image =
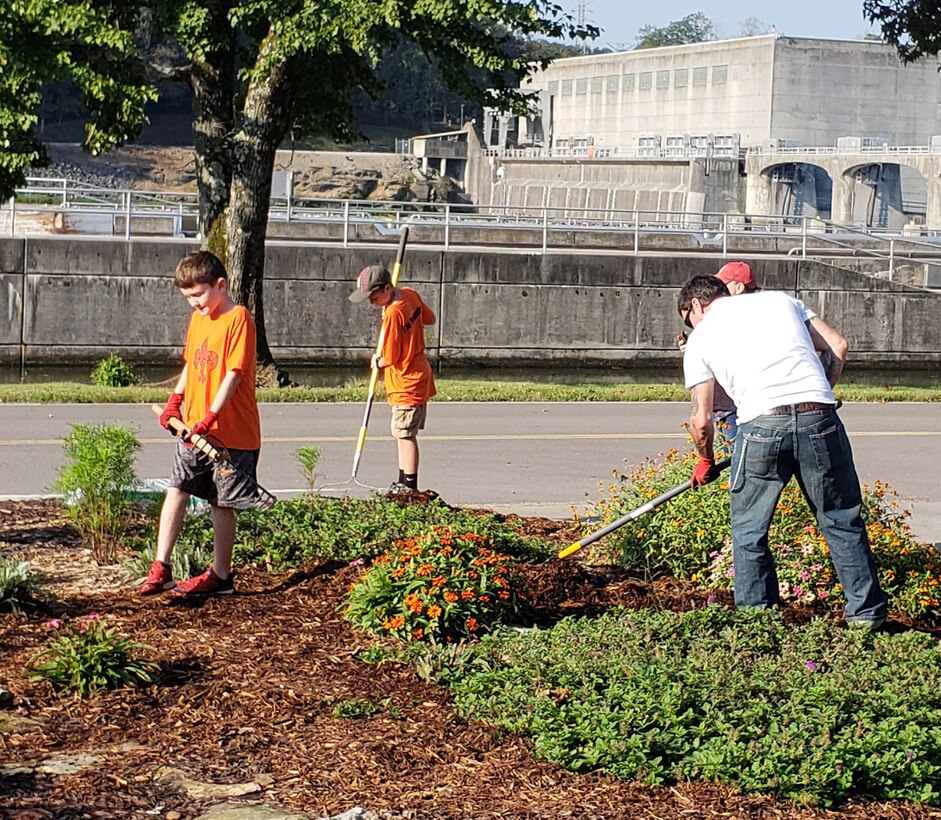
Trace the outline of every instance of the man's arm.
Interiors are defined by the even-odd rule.
[[[695,385],[691,390],[691,409],[689,423],[689,427],[694,446],[700,457],[714,460],[714,427],[712,413],[714,399],[715,385],[714,379],[709,379]]]
[[[831,387],[836,385],[842,374],[848,351],[848,343],[842,335],[818,316],[814,316],[806,323],[815,349],[821,353],[821,361],[827,379]]]

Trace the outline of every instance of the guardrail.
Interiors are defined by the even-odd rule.
[[[763,254],[755,240],[774,238],[778,253],[805,258],[853,258],[879,263],[877,275],[893,280],[900,265],[941,265],[941,232],[920,229],[918,234],[841,225],[808,217],[534,206],[480,206],[470,204],[340,200],[272,196],[269,222],[295,226],[300,234],[307,225],[339,227],[342,245],[395,240],[403,223],[428,230],[413,236],[413,242],[444,247],[508,245],[547,252],[572,249],[573,244],[586,251],[616,250],[637,255],[643,250],[663,250],[662,236],[677,236],[676,250],[694,250],[719,256]],[[12,236],[67,231],[70,235],[157,236],[197,237],[198,201],[195,193],[111,189],[52,179],[34,178],[0,209],[0,233]],[[927,271],[920,285],[928,286]],[[67,219],[68,226],[54,224]]]

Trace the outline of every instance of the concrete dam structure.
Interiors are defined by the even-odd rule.
[[[675,302],[678,289],[691,275],[715,273],[717,260],[692,254],[559,252],[442,250],[413,245],[409,250],[402,282],[415,286],[439,317],[428,336],[429,353],[441,363],[528,366],[662,366],[680,363],[674,336],[681,329]],[[85,364],[116,352],[134,363],[171,364],[177,362],[190,309],[173,287],[172,272],[180,256],[198,246],[185,240],[43,238],[0,238],[0,355],[4,364]],[[389,257],[389,251],[308,243],[270,243],[267,255],[265,285],[266,331],[276,359],[285,363],[326,365],[366,361],[373,349],[378,323],[377,311],[351,304],[347,298],[358,270]],[[941,361],[940,295],[848,271],[817,261],[778,258],[753,261],[762,286],[796,294],[849,339],[852,363],[875,367],[923,367]]]

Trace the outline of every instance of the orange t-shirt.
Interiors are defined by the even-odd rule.
[[[224,407],[209,432],[229,448],[251,450],[261,448],[260,422],[255,393],[256,369],[256,331],[253,319],[245,306],[237,305],[228,311],[214,318],[193,313],[188,327],[184,352],[187,371],[184,399],[185,408],[184,419],[188,426],[193,426],[204,418],[220,388],[221,382],[229,371],[241,372],[241,379],[234,394]]]
[[[399,298],[385,307],[383,319],[384,337],[381,354],[387,365],[383,370],[385,388],[389,405],[417,406],[425,403],[436,391],[431,368],[425,353],[424,325],[436,322],[435,315],[415,290],[402,286],[399,290]]]

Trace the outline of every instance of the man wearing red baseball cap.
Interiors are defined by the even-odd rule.
[[[737,295],[758,290],[755,276],[748,264],[741,261],[733,261],[724,265],[715,275],[719,279],[727,285],[730,295]]]

